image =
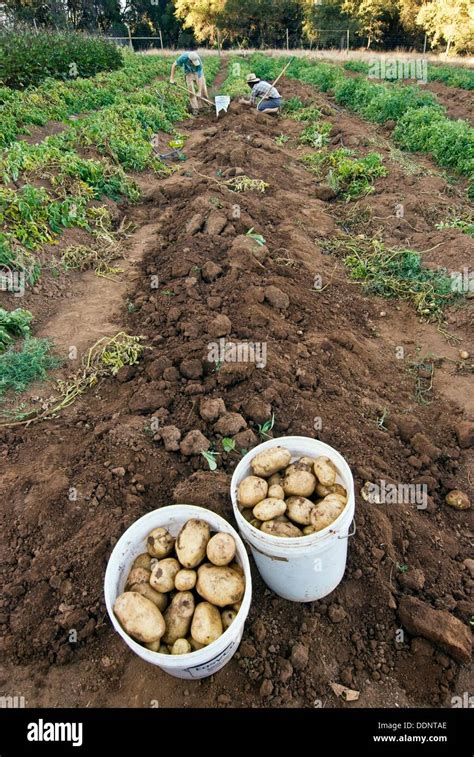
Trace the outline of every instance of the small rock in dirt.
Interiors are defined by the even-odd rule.
[[[253,635],[259,642],[263,642],[265,640],[267,633],[263,620],[259,617],[252,626],[251,630]]]
[[[199,232],[202,228],[204,224],[204,218],[202,214],[196,212],[190,219],[186,225],[186,234],[193,235]]]
[[[298,671],[304,669],[308,663],[309,655],[309,651],[307,646],[301,643],[296,643],[291,650],[290,661],[294,669]]]
[[[215,337],[220,337],[228,335],[232,329],[232,324],[229,318],[224,314],[219,314],[210,321],[208,325],[208,332],[210,336]]]
[[[213,235],[217,235],[221,234],[227,223],[227,219],[225,215],[219,211],[215,210],[210,213],[207,219],[205,226],[205,230],[208,234]]]
[[[398,612],[401,622],[408,632],[415,636],[421,636],[438,645],[459,663],[465,663],[470,659],[472,647],[471,633],[468,627],[448,612],[434,609],[424,602],[414,597],[404,596],[400,601]]]
[[[177,381],[180,377],[180,375],[178,369],[173,366],[171,366],[164,369],[163,374],[163,379],[168,382],[172,383]]]
[[[223,273],[222,267],[216,264],[212,261],[207,261],[203,266],[201,270],[201,274],[204,281],[209,282],[213,281],[219,276]]]
[[[465,510],[470,508],[471,504],[469,498],[467,494],[460,490],[452,490],[446,495],[445,500],[446,504],[456,509],[461,510]]]
[[[463,421],[457,425],[455,431],[457,438],[459,446],[463,449],[467,449],[474,446],[474,421]]]
[[[164,446],[167,451],[179,451],[179,444],[181,437],[181,431],[174,425],[164,426],[161,430],[160,428],[159,434],[163,442]]]
[[[242,268],[246,268],[246,262],[254,258],[261,262],[265,259],[268,253],[268,248],[264,245],[260,245],[253,239],[246,235],[238,235],[233,241],[228,253],[230,258],[238,265],[240,263]]]
[[[239,450],[243,449],[248,450],[255,446],[259,442],[256,435],[251,429],[247,429],[240,432],[233,437],[235,442],[236,448]]]
[[[247,400],[243,406],[243,411],[248,418],[258,424],[262,424],[271,418],[272,410],[271,404],[258,397],[253,397]]]
[[[117,466],[119,467],[112,468],[111,471],[112,474],[118,477],[124,477],[126,473],[125,467],[121,466]]]
[[[342,606],[335,604],[331,604],[328,609],[328,615],[330,619],[334,623],[338,623],[344,620],[347,616],[346,612]]]
[[[273,684],[271,680],[269,679],[264,679],[264,680],[261,685],[260,690],[260,696],[263,698],[267,698],[271,696],[273,692]]]
[[[302,369],[298,369],[296,374],[298,383],[301,388],[311,388],[315,386],[316,381],[316,377],[308,371]]]
[[[398,581],[403,587],[408,588],[415,591],[421,591],[425,584],[425,575],[420,569],[416,568],[411,568],[406,572],[398,574]]]
[[[186,196],[189,189],[193,188],[193,181],[187,178],[176,177],[166,183],[161,184],[161,190],[168,199],[173,198],[178,198]]]
[[[211,137],[216,135],[218,131],[217,127],[213,126],[207,128],[203,131],[203,135]]]
[[[208,422],[212,422],[216,420],[226,412],[226,407],[224,401],[220,398],[204,398],[200,400],[199,413],[202,419]]]
[[[271,306],[279,310],[284,310],[288,308],[290,303],[290,300],[287,294],[282,291],[282,290],[275,286],[269,286],[265,288],[265,299],[269,302]]]
[[[420,657],[431,657],[434,651],[433,647],[430,642],[423,638],[419,637],[416,637],[412,639],[410,647],[413,654]]]
[[[212,310],[216,310],[220,308],[222,303],[222,298],[218,296],[210,296],[209,298],[208,296],[206,303],[209,309]]]
[[[185,378],[190,379],[196,379],[200,378],[203,374],[203,367],[200,359],[194,358],[190,358],[182,361],[179,367],[181,373]]]
[[[396,421],[399,435],[402,440],[406,442],[409,442],[411,438],[422,431],[422,427],[419,421],[415,418],[411,416],[396,417]]]
[[[119,383],[125,383],[129,381],[134,378],[137,372],[137,366],[125,365],[120,368],[117,373],[115,377]]]
[[[334,189],[327,185],[323,184],[320,184],[315,187],[314,191],[317,198],[327,202],[335,198],[337,194]]]
[[[427,436],[422,433],[417,433],[410,439],[410,443],[413,448],[421,455],[425,455],[431,460],[435,460],[441,456],[441,450],[435,446]]]
[[[220,386],[225,387],[231,386],[246,380],[250,377],[254,369],[254,365],[251,363],[225,363],[217,373],[217,381]]]
[[[207,451],[211,445],[209,440],[204,436],[200,430],[194,429],[185,436],[180,445],[180,450],[183,455],[188,456],[199,454],[203,451]]]
[[[228,412],[220,417],[214,427],[214,432],[226,436],[233,436],[242,430],[246,428],[247,424],[244,418],[238,413]]]
[[[132,413],[144,413],[151,412],[160,408],[167,407],[171,404],[171,400],[162,392],[157,390],[153,384],[149,384],[144,387],[139,389],[131,398],[128,405],[129,409]]]
[[[290,660],[283,658],[281,658],[279,662],[279,679],[282,683],[286,683],[292,676],[294,671]]]
[[[230,696],[227,694],[219,694],[217,698],[217,702],[220,704],[231,704],[232,700]]]
[[[257,656],[257,652],[255,648],[251,643],[247,641],[243,641],[240,646],[240,653],[242,657],[253,659]]]
[[[170,359],[164,356],[162,356],[152,361],[152,362],[147,365],[146,370],[147,375],[153,380],[159,380],[163,375],[165,369],[172,366],[172,363]]]
[[[472,578],[474,578],[474,559],[473,559],[468,558],[463,561],[463,564],[467,569],[470,573]]]

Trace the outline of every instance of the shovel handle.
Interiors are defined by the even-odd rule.
[[[196,93],[191,90],[188,90],[187,87],[180,85],[175,82],[174,85],[175,86],[187,92],[189,95],[197,97],[202,100],[214,107],[214,103],[208,99]]]

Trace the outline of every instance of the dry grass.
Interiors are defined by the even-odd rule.
[[[463,66],[469,68],[474,68],[474,56],[465,56],[451,55],[447,57],[445,53],[419,52],[408,52],[398,49],[386,52],[380,52],[362,49],[352,49],[348,52],[337,50],[326,50],[292,49],[271,49],[261,50],[252,48],[246,49],[235,48],[223,51],[223,58],[232,55],[249,56],[258,52],[262,52],[270,56],[281,56],[287,54],[299,57],[306,57],[317,60],[326,60],[345,63],[349,60],[360,60],[367,61],[374,58],[387,59],[399,58],[408,60],[422,57],[430,63],[440,63],[444,65]],[[143,52],[143,54],[157,54],[175,58],[186,50],[180,50],[154,48]],[[197,52],[201,55],[218,55],[218,51],[214,49],[199,48]]]

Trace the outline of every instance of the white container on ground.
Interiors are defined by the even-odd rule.
[[[267,586],[280,596],[291,601],[306,602],[321,599],[333,591],[343,578],[346,564],[348,539],[356,531],[349,533],[355,510],[354,485],[351,471],[343,456],[330,446],[318,440],[297,436],[290,436],[272,439],[257,446],[244,456],[234,471],[231,483],[231,496],[236,520],[243,539],[249,544],[259,572]],[[260,451],[281,445],[292,453],[292,460],[305,455],[313,457],[324,455],[331,459],[338,469],[337,481],[347,489],[348,501],[340,516],[331,524],[321,531],[306,536],[293,538],[279,537],[264,533],[250,524],[242,515],[237,503],[237,489],[241,480],[252,473],[250,462]]]
[[[160,508],[145,515],[130,526],[115,545],[107,566],[104,585],[105,600],[108,613],[114,627],[133,652],[146,661],[161,668],[165,672],[177,678],[196,679],[207,677],[217,672],[229,661],[236,651],[241,641],[245,622],[251,604],[252,590],[250,567],[247,552],[237,532],[224,518],[209,510],[193,505],[178,504]],[[235,619],[229,628],[215,641],[200,650],[185,655],[169,655],[153,652],[132,639],[123,629],[113,611],[113,606],[117,596],[123,592],[128,574],[134,559],[141,553],[146,552],[146,536],[156,527],[166,527],[173,536],[177,536],[182,526],[191,518],[205,520],[213,531],[230,533],[236,541],[236,560],[243,569],[245,577],[245,591],[241,606]]]

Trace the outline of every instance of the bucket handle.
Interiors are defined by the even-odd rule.
[[[348,539],[356,534],[356,524],[355,519],[353,519],[351,525],[353,528],[353,530],[348,532],[346,536],[338,536],[338,539]]]

